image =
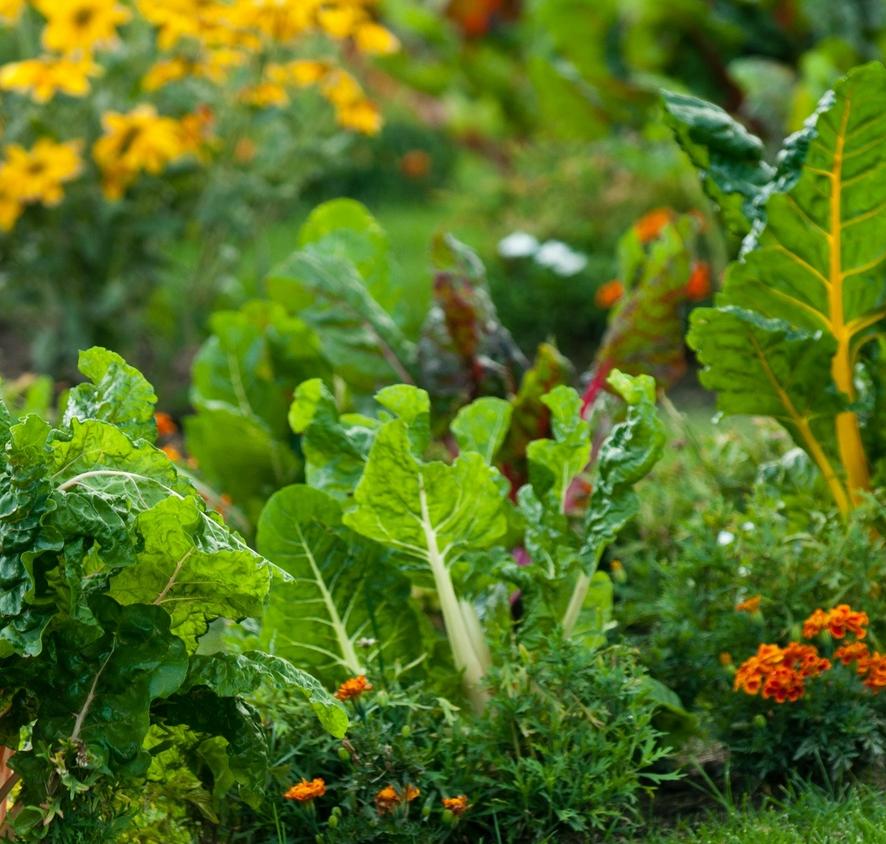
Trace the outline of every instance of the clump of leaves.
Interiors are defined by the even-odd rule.
[[[142,781],[161,752],[147,742],[150,731],[164,728],[187,746],[217,741],[215,764],[206,781],[250,791],[261,776],[266,759],[258,715],[241,698],[265,682],[279,683],[304,696],[327,728],[340,736],[348,726],[345,712],[313,678],[281,659],[257,652],[238,655],[198,653],[199,641],[214,619],[259,616],[276,570],[206,507],[198,492],[155,444],[154,391],[140,373],[111,351],[95,348],[81,354],[80,369],[91,380],[70,390],[61,403],[57,428],[32,414],[15,423],[0,402],[0,564],[4,589],[0,607],[0,672],[3,677],[0,742],[17,750],[10,763],[23,784],[14,804],[14,829],[27,838],[54,837],[82,811],[113,813],[112,794]]]

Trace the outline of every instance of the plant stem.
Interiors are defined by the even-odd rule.
[[[591,583],[591,579],[586,573],[581,572],[578,577],[566,610],[564,614],[562,623],[564,635],[568,637],[572,635],[580,613],[584,604]]]
[[[463,679],[466,693],[476,713],[481,714],[488,699],[488,694],[483,686],[483,678],[490,663],[480,624],[473,608],[465,602],[459,602],[446,561],[438,546],[436,533],[430,520],[423,476],[419,475],[419,494],[422,517],[422,523],[427,545],[427,558],[433,575],[446,629],[456,668],[464,673]],[[482,643],[478,653],[477,640]]]

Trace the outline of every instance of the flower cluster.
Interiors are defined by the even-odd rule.
[[[141,80],[141,91],[148,95],[175,82],[186,81],[205,86],[192,92],[200,104],[210,98],[247,108],[283,108],[290,104],[293,92],[313,85],[333,106],[338,124],[346,130],[372,134],[379,130],[382,118],[357,79],[340,66],[341,49],[326,57],[296,58],[303,44],[309,40],[314,54],[322,43],[345,46],[349,52],[380,55],[398,50],[398,39],[373,18],[373,0],[135,0],[31,0],[0,0],[0,25],[20,25],[26,34],[41,17],[39,52],[0,66],[0,90],[45,106],[57,97],[86,98],[104,73],[103,57],[128,46],[130,24],[148,25],[154,29],[154,63]],[[104,108],[94,116],[101,131],[91,150],[107,200],[118,200],[141,174],[158,174],[187,157],[192,163],[204,162],[215,141],[212,135],[213,113],[206,105],[191,113],[164,115],[151,102],[127,102],[120,110],[103,106],[110,101],[103,91],[93,99]],[[0,230],[11,231],[28,204],[57,205],[64,196],[64,184],[82,174],[84,138],[69,141],[39,136],[29,150],[10,142],[0,152]],[[19,125],[52,125],[47,117]]]
[[[761,644],[756,654],[745,661],[737,671],[734,683],[735,690],[742,690],[754,696],[762,690],[762,697],[775,699],[777,703],[794,702],[804,695],[805,681],[831,668],[830,661],[821,657],[814,646],[792,642],[785,649],[773,644]]]
[[[826,612],[818,608],[803,624],[803,638],[812,639],[826,628],[834,638],[843,639],[848,631],[859,639],[865,638],[866,628],[869,623],[869,619],[866,613],[853,611],[848,605],[842,604]]]
[[[818,676],[834,667],[831,660],[821,656],[816,646],[792,642],[784,648],[774,644],[761,644],[756,654],[743,662],[735,675],[734,690],[756,695],[762,691],[762,697],[779,703],[798,701],[805,693],[807,680]],[[867,613],[852,610],[848,604],[842,604],[828,611],[817,609],[803,623],[803,638],[812,639],[827,630],[835,639],[844,639],[848,633],[856,637],[856,641],[848,642],[835,650],[834,659],[846,666],[855,664],[857,676],[864,678],[864,685],[874,692],[886,686],[886,656],[870,651],[865,643],[858,641],[866,637],[869,620]],[[754,609],[759,605],[759,596],[755,596],[756,602]],[[739,605],[738,609],[747,609]]]

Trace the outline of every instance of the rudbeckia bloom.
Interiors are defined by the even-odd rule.
[[[0,67],[0,89],[27,94],[38,103],[49,102],[58,92],[80,98],[90,92],[90,78],[101,74],[102,70],[99,65],[87,58],[72,59],[65,57],[44,56],[37,58],[7,64]]]
[[[44,47],[48,50],[64,53],[80,51],[88,55],[94,48],[112,45],[116,39],[117,27],[131,19],[131,12],[114,0],[35,0],[34,4],[47,20],[42,39]]]
[[[58,143],[43,137],[29,151],[16,143],[6,147],[6,164],[3,170],[5,184],[10,192],[24,203],[38,202],[48,206],[59,204],[63,196],[63,184],[77,177],[82,169],[79,141]]]

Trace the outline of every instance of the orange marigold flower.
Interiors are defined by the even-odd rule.
[[[448,810],[458,817],[464,814],[469,807],[467,796],[462,794],[451,798],[443,798],[442,801],[444,808]]]
[[[617,279],[613,279],[603,284],[596,290],[595,297],[595,304],[602,309],[609,309],[624,296],[624,287],[621,281]]]
[[[159,437],[166,437],[174,435],[178,429],[171,415],[165,412],[155,412],[154,417]]]
[[[865,665],[863,673],[867,670],[867,664],[870,657],[870,653],[867,645],[862,642],[855,642],[841,646],[835,651],[834,656],[844,665],[849,665],[854,662],[859,663],[858,668],[861,669],[863,664]]]
[[[794,702],[804,695],[805,690],[804,679],[801,674],[786,667],[778,667],[771,672],[767,678],[762,694],[765,699],[774,698],[777,703],[781,704],[787,701]]]
[[[182,455],[180,451],[175,447],[171,445],[162,445],[162,450],[167,456],[171,460],[175,462],[180,462],[182,459]]]
[[[360,697],[364,692],[372,690],[372,686],[363,674],[347,680],[340,685],[334,696],[341,701],[346,701]]]
[[[375,797],[375,802],[376,808],[379,814],[387,814],[393,812],[401,802],[401,796],[393,786],[389,785],[380,790]]]
[[[723,651],[719,655],[719,661],[722,666],[725,667],[732,665],[733,661],[732,655],[728,652]]]
[[[783,650],[782,664],[787,668],[795,670],[804,678],[818,675],[832,667],[830,661],[821,657],[814,646],[792,642]]]
[[[411,784],[407,784],[404,793],[404,798],[407,803],[411,802],[419,796],[420,796],[421,792],[419,788]]]
[[[692,269],[689,279],[685,288],[685,293],[688,299],[692,301],[701,301],[708,297],[711,291],[710,276],[710,268],[707,262],[700,261],[694,263]]]
[[[865,637],[867,631],[865,629],[869,622],[868,613],[853,611],[848,604],[840,604],[828,613],[827,627],[834,638],[843,638],[848,631],[860,639]]]
[[[759,609],[761,601],[761,595],[757,594],[748,598],[736,605],[735,610],[739,612],[746,612],[751,613],[755,612]]]
[[[298,783],[290,787],[283,795],[285,799],[294,800],[303,803],[312,801],[317,798],[322,797],[326,792],[325,781],[321,778],[315,778],[309,781],[304,778]]]
[[[803,623],[803,629],[802,633],[804,638],[809,639],[813,638],[819,634],[828,624],[828,614],[818,607]]]
[[[658,208],[649,212],[636,221],[633,228],[641,243],[646,243],[656,238],[664,227],[671,222],[674,216],[674,212],[668,208]]]
[[[871,691],[878,692],[886,686],[886,656],[874,651],[865,662],[865,672],[867,676],[864,683]]]

